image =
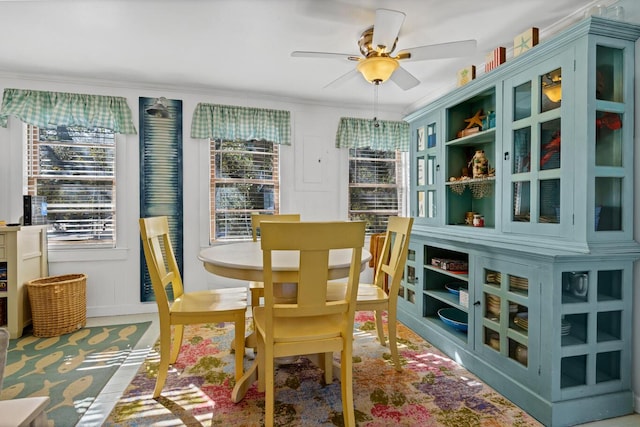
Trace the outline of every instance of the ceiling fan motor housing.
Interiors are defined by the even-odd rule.
[[[370,26],[370,27],[363,31],[358,41],[359,48],[362,55],[366,57],[377,56],[388,56],[388,54],[394,51],[398,38],[394,40],[393,46],[386,46],[381,50],[376,49],[373,45],[373,40],[374,26]]]

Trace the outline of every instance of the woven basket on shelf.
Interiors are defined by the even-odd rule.
[[[86,326],[86,274],[70,274],[68,275],[54,276],[37,279],[27,282],[28,294],[32,313],[33,335],[37,337],[52,337],[72,332]]]

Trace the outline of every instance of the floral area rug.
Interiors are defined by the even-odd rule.
[[[399,325],[398,332],[403,371],[396,372],[390,360],[389,350],[377,342],[372,313],[362,312],[356,314],[353,373],[356,419],[358,426],[435,426],[459,427],[542,426],[536,420],[403,325]],[[234,378],[234,359],[229,350],[233,336],[233,324],[186,326],[182,350],[169,375],[161,396],[157,401],[151,398],[158,361],[157,353],[152,352],[107,419],[104,426],[180,425],[193,426],[264,426],[264,394],[257,391],[257,383],[252,385],[241,402],[235,404],[230,401]],[[276,371],[275,426],[343,426],[340,385],[338,378],[329,385],[323,385],[323,372],[303,357],[293,363],[279,366]],[[245,362],[246,369],[252,361],[253,353],[249,348]]]

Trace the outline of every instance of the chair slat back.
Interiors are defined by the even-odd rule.
[[[252,233],[252,237],[253,241],[257,241],[258,235],[259,230],[260,232],[260,224],[263,220],[267,221],[276,222],[300,222],[300,214],[263,214],[253,213],[251,217]]]
[[[414,218],[408,217],[409,218],[393,216],[388,218],[388,224],[383,249],[375,272],[374,283],[384,289],[385,277],[389,287],[388,294],[391,300],[395,300],[399,290],[400,283],[407,258],[411,230]]]
[[[261,244],[263,251],[263,259],[265,294],[265,306],[266,318],[279,317],[294,317],[321,316],[329,314],[344,313],[346,319],[350,318],[352,323],[359,280],[365,229],[365,222],[275,222],[263,221],[261,225],[262,229]],[[299,267],[297,285],[297,302],[290,304],[277,303],[273,296],[272,258],[276,252],[282,250],[299,252]],[[351,252],[348,287],[344,300],[326,302],[327,282],[329,278],[329,260],[331,250],[342,250]]]
[[[174,299],[179,297],[184,293],[182,280],[170,239],[168,220],[166,216],[140,218],[139,222],[143,249],[156,300],[160,311],[164,311],[168,312],[170,304],[170,299],[166,289],[171,284]]]

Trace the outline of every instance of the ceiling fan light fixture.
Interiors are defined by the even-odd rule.
[[[382,83],[389,79],[393,73],[399,66],[398,61],[390,57],[369,57],[357,63],[357,69],[369,83]]]

